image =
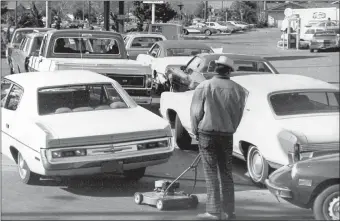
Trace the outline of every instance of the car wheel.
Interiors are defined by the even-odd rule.
[[[313,53],[314,51],[314,49],[310,49],[310,52]]]
[[[18,163],[17,161],[18,166],[18,170],[20,178],[23,183],[33,185],[38,183],[40,179],[39,175],[32,172],[29,168],[26,162],[20,152],[18,152]]]
[[[135,192],[134,199],[135,203],[139,205],[143,202],[143,195],[142,194],[137,192],[136,194]]]
[[[185,29],[183,30],[184,34],[185,35],[189,35],[189,31]]]
[[[126,179],[136,181],[140,180],[145,174],[146,167],[144,167],[140,168],[131,170],[124,171],[124,173],[123,174]]]
[[[340,205],[339,195],[340,185],[336,184],[338,185],[334,185],[330,186],[321,192],[316,198],[313,205],[313,210],[314,216],[316,220],[335,220],[339,221],[339,203]]]
[[[263,186],[265,179],[267,179],[269,170],[269,165],[260,152],[257,147],[252,145],[253,146],[250,146],[248,151],[247,154],[247,169],[250,177],[254,184],[258,185],[259,186]]]
[[[178,116],[179,115],[176,115],[175,124],[175,140],[178,146],[181,150],[184,150],[188,148],[191,144],[191,140],[192,140],[189,134],[184,128]]]
[[[206,30],[205,33],[206,36],[210,36],[212,33],[210,30]]]

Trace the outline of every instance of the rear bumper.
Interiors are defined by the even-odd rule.
[[[44,175],[47,176],[68,176],[85,175],[89,175],[107,173],[122,173],[123,171],[135,169],[145,167],[156,165],[164,163],[168,161],[172,154],[173,151],[169,152],[158,154],[147,155],[135,157],[131,157],[115,160],[110,160],[92,161],[77,163],[73,163],[51,164],[46,161],[43,161],[44,166],[45,170]],[[118,168],[112,167],[111,169],[103,171],[103,165],[111,163],[116,163],[117,166],[121,166]]]
[[[327,49],[336,48],[340,46],[336,44],[331,43],[333,44],[316,43],[313,43],[313,41],[310,45],[310,49]]]

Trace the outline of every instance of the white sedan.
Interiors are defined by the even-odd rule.
[[[6,76],[1,82],[2,144],[2,154],[6,156],[17,163],[20,177],[23,182],[29,184],[37,183],[41,175],[50,176],[62,176],[85,175],[108,173],[117,173],[122,174],[131,179],[137,180],[144,176],[146,167],[167,162],[173,152],[172,132],[169,124],[160,117],[137,105],[121,86],[115,81],[107,77],[90,71],[78,70],[64,71],[29,73]]]
[[[245,88],[248,92],[246,104],[241,122],[234,136],[233,155],[247,161],[247,168],[252,181],[260,185],[267,177],[271,167],[275,169],[288,163],[288,153],[296,149],[301,153],[301,158],[310,158],[321,150],[334,149],[339,149],[339,89],[331,84],[311,78],[297,75],[281,74],[283,75],[252,75],[233,77],[232,79]],[[160,112],[163,117],[175,126],[175,140],[180,149],[185,149],[190,145],[193,138],[190,119],[190,107],[193,94],[193,90],[184,92],[163,92],[160,101]]]

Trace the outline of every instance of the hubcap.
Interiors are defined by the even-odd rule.
[[[163,205],[162,201],[158,201],[157,203],[157,207],[158,209],[162,209]]]
[[[250,155],[251,155],[249,160],[250,168],[249,173],[250,173],[252,178],[257,182],[261,179],[263,172],[264,165],[262,157],[258,150],[254,150]]]
[[[339,199],[340,199],[338,195],[335,199],[334,197],[333,199],[329,204],[328,210],[329,212],[329,216],[330,216],[332,220],[339,220],[340,216],[339,218],[339,201],[340,203]]]
[[[27,173],[27,165],[23,158],[22,157],[20,153],[18,155],[18,164],[19,174],[22,179],[24,179],[26,177]]]
[[[138,194],[137,196],[136,194],[135,198],[135,202],[139,202],[139,198],[140,199]]]

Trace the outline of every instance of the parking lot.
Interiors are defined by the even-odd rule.
[[[83,178],[76,180],[57,182],[49,179],[39,186],[29,186],[20,182],[15,164],[9,161],[6,157],[2,156],[2,174],[1,178],[2,188],[2,219],[21,220],[111,220],[194,220],[197,213],[204,210],[205,195],[206,190],[202,168],[199,168],[198,184],[195,191],[198,195],[201,203],[197,210],[187,210],[172,212],[159,212],[156,208],[142,205],[134,205],[133,194],[137,191],[141,192],[153,190],[155,180],[166,178],[172,179],[181,173],[193,160],[197,154],[197,146],[193,144],[193,150],[183,151],[176,149],[174,154],[168,163],[148,168],[146,175],[143,179],[136,183],[129,182],[111,177]],[[311,53],[307,50],[282,49],[275,47],[281,34],[279,29],[258,29],[254,31],[226,35],[212,36],[206,39],[199,40],[213,47],[223,47],[223,52],[257,55],[267,58],[277,69],[280,73],[303,75],[334,83],[339,83],[339,52],[329,52]],[[313,220],[311,211],[301,209],[285,203],[278,203],[274,197],[266,190],[254,186],[246,175],[246,167],[243,161],[234,159],[234,179],[236,187],[236,212],[239,220]],[[181,189],[190,191],[193,180],[193,173],[189,172],[187,176],[181,182]],[[1,76],[10,74],[6,61],[2,57],[1,64]],[[156,113],[159,107],[159,98],[155,96],[151,110]],[[186,38],[201,38],[196,36]]]

